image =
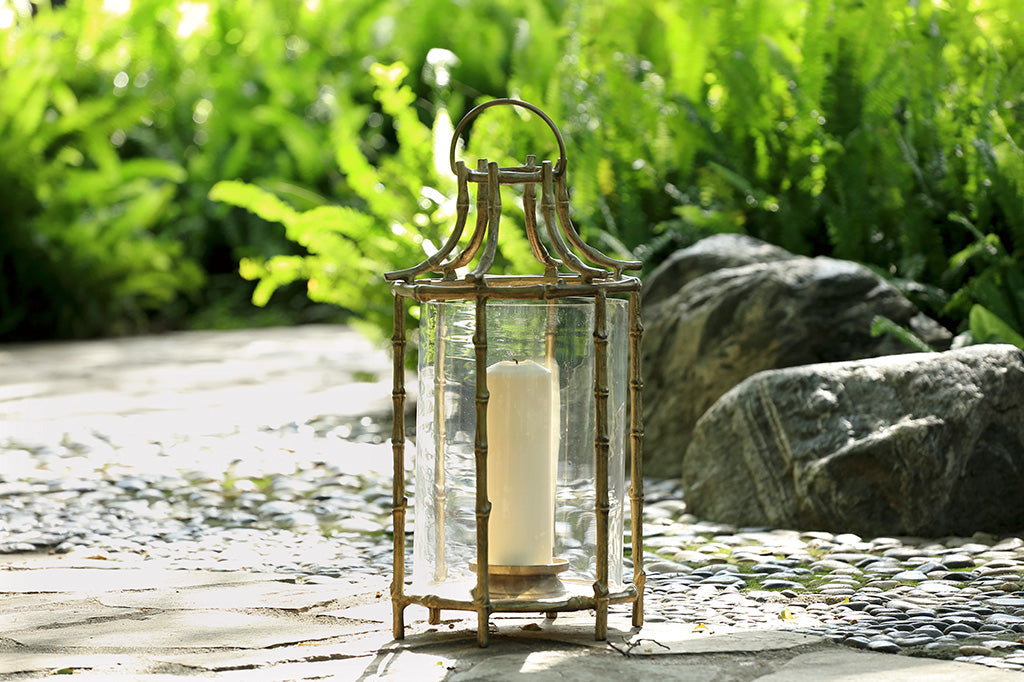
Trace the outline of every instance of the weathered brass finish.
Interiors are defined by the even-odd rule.
[[[595,610],[595,640],[606,640],[609,604],[631,603],[633,626],[642,625],[644,587],[642,513],[643,506],[640,343],[643,329],[640,319],[640,279],[622,274],[626,270],[639,270],[641,262],[614,260],[585,243],[570,220],[564,142],[556,125],[537,106],[517,100],[501,99],[483,103],[469,112],[457,126],[450,149],[450,164],[458,182],[456,222],[451,235],[439,251],[412,268],[385,273],[395,295],[394,318],[393,456],[394,460],[393,516],[394,531],[393,632],[396,639],[404,638],[404,608],[413,603],[428,607],[431,623],[439,622],[441,609],[475,611],[478,615],[478,644],[486,647],[489,641],[488,619],[492,612],[541,612],[551,617],[559,611]],[[488,566],[490,502],[487,497],[487,302],[492,299],[527,299],[551,301],[570,297],[589,298],[594,304],[594,382],[596,490],[596,577],[591,594],[575,594],[558,580],[558,562],[546,568]],[[405,594],[405,529],[407,506],[405,491],[404,357],[406,348],[405,299],[421,302],[452,299],[475,300],[475,437],[477,547],[476,582],[471,591],[472,601],[436,595]],[[632,535],[633,582],[624,589],[611,593],[608,582],[609,482],[608,338],[606,301],[609,295],[629,295],[630,494]],[[524,107],[543,119],[554,133],[560,150],[557,163],[545,160],[538,167],[535,156],[528,156],[523,166],[509,168],[481,159],[474,171],[455,159],[457,139],[468,122],[482,111],[497,104]],[[495,276],[488,273],[495,260],[501,207],[500,185],[522,184],[526,234],[535,257],[544,267],[544,275]],[[470,183],[479,185],[475,228],[465,249],[456,252],[467,221]],[[541,188],[541,213],[552,255],[539,237],[535,186]],[[482,249],[474,269],[460,277],[457,271],[468,266]],[[415,279],[431,271],[441,277]],[[569,246],[590,262],[585,263]],[[548,350],[553,343],[549,329]]]

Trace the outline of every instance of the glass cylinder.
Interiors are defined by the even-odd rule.
[[[585,298],[565,298],[546,301],[493,300],[487,304],[488,439],[489,564],[507,566],[557,564],[566,595],[592,596],[597,562],[594,360],[594,300]],[[476,365],[474,344],[475,304],[471,299],[423,302],[420,311],[416,455],[415,466],[412,592],[471,601],[477,555],[475,436]],[[626,396],[628,364],[628,300],[607,299],[609,452],[608,588],[613,593],[623,588],[623,514],[625,498]]]

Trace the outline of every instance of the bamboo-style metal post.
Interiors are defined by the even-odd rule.
[[[476,299],[476,325],[473,341],[475,352],[476,378],[476,426],[475,443],[477,546],[477,584],[473,595],[478,617],[478,643],[482,648],[489,645],[489,619],[491,608],[489,585],[489,519],[491,507],[487,494],[487,410],[489,398],[486,369],[487,341],[486,323],[487,297],[481,296]]]
[[[643,626],[643,605],[646,576],[644,568],[643,527],[643,507],[644,501],[642,447],[643,436],[642,419],[642,379],[641,350],[643,327],[641,320],[641,304],[639,292],[632,292],[629,301],[630,331],[630,375],[629,379],[630,397],[630,459],[631,467],[629,492],[631,505],[631,554],[633,565],[633,584],[637,592],[637,597],[633,604],[632,613],[632,626],[637,627]]]
[[[404,364],[406,339],[405,322],[405,304],[403,298],[395,296],[392,345],[393,357],[393,424],[392,437],[393,459],[393,498],[392,502],[394,575],[390,590],[393,602],[393,636],[397,639],[404,639],[404,610],[406,603],[404,594],[405,564],[405,520],[407,505],[405,494],[405,469],[404,460],[405,438],[404,411],[405,407]]]
[[[608,402],[608,344],[606,294],[600,290],[594,296],[594,329],[593,333],[594,353],[595,461],[596,514],[597,552],[596,580],[594,584],[594,594],[596,615],[595,640],[607,639],[607,624],[609,600],[608,577],[608,522],[609,506],[608,457],[609,453]]]

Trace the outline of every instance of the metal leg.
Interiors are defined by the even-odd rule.
[[[630,435],[631,465],[630,481],[631,526],[632,544],[631,553],[633,564],[633,584],[637,591],[637,596],[632,605],[632,627],[642,627],[644,618],[643,614],[646,574],[644,569],[643,522],[644,493],[643,488],[643,458],[642,454],[643,434],[642,411],[642,357],[641,348],[643,329],[641,318],[641,300],[638,292],[633,292],[630,296]]]
[[[635,600],[632,605],[632,623],[633,627],[641,627],[644,623],[644,595],[646,574],[642,572],[635,578],[634,583],[638,589],[638,593]]]
[[[405,527],[407,504],[405,493],[405,455],[404,410],[405,406],[404,363],[406,339],[405,320],[405,304],[401,296],[395,296],[393,315],[394,330],[392,339],[393,349],[393,389],[392,393],[393,411],[392,447],[393,453],[393,497],[392,501],[393,543],[393,558],[394,574],[390,590],[393,602],[393,635],[395,639],[404,639],[404,609],[407,604],[403,595],[405,575]]]
[[[607,626],[609,599],[608,541],[609,537],[609,446],[610,416],[608,408],[608,342],[606,296],[602,290],[594,296],[594,329],[593,334],[594,366],[595,446],[595,469],[597,562],[594,589],[596,614],[595,641],[607,640]]]
[[[404,606],[400,605],[398,601],[393,601],[393,635],[394,639],[399,640],[404,639],[405,632],[404,617]]]
[[[478,612],[478,630],[477,634],[478,644],[479,648],[486,648],[489,644],[489,611],[486,609],[480,609]]]
[[[491,607],[488,566],[490,502],[487,495],[487,415],[488,399],[486,363],[487,355],[487,299],[479,296],[476,300],[476,325],[473,337],[476,376],[475,389],[476,423],[475,429],[474,454],[476,473],[477,565],[477,583],[472,593],[478,616],[478,645],[482,648],[489,645],[489,618]],[[498,213],[500,213],[500,203],[496,164],[489,164],[490,182],[488,188],[488,214],[494,218],[494,230],[491,234],[496,238]]]
[[[595,632],[595,641],[603,641],[607,640],[608,622],[608,600],[600,600],[596,607]]]

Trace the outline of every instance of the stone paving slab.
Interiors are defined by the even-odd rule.
[[[352,598],[365,593],[386,589],[387,585],[382,581],[354,584],[344,580],[336,580],[334,585],[275,582],[259,582],[234,585],[213,585],[190,589],[163,589],[140,592],[123,592],[103,595],[98,599],[102,605],[139,608],[159,608],[167,610],[200,609],[230,609],[235,610],[260,608],[302,611],[318,606]]]
[[[137,609],[121,608],[110,608],[98,605],[92,600],[83,600],[65,604],[45,603],[41,606],[25,605],[16,609],[8,605],[5,599],[4,612],[0,614],[0,636],[9,636],[6,634],[38,628],[55,629],[84,624],[91,624],[99,621],[141,617],[145,613]]]
[[[797,656],[787,661],[754,657],[697,657],[617,658],[608,654],[601,655],[567,651],[534,651],[524,654],[498,655],[482,661],[465,672],[459,672],[448,678],[452,682],[468,682],[510,679],[525,675],[533,682],[589,682],[606,679],[649,679],[692,682],[729,682],[739,680],[755,682],[820,682],[824,680],[839,682],[948,682],[968,680],[980,682],[1010,682],[1021,679],[1021,675],[998,670],[979,670],[968,664],[942,662],[847,650],[841,646],[814,653]]]
[[[59,603],[67,605],[73,605],[76,600],[70,599],[65,595],[56,593],[36,594],[20,594],[4,593],[2,606],[5,612],[29,608],[38,608],[43,607],[49,604]]]
[[[141,650],[191,648],[237,648],[256,649],[317,640],[367,631],[364,626],[294,620],[268,615],[219,610],[179,612],[175,611],[129,615],[120,618],[89,623],[74,623],[64,626],[52,626],[4,632],[4,637],[29,647],[87,647],[100,650],[135,649]]]
[[[667,624],[659,624],[655,626],[646,626],[628,640],[628,647],[621,647],[632,656],[654,656],[679,654],[762,652],[794,648],[823,642],[822,638],[792,632],[767,630],[735,631],[703,634],[690,628]]]
[[[681,654],[734,653],[787,649],[821,643],[824,638],[787,631],[770,629],[748,630],[731,630],[698,624],[662,623],[646,624],[638,630],[633,629],[629,615],[609,615],[607,641],[594,641],[594,619],[588,614],[563,614],[554,620],[533,621],[514,632],[517,637],[567,643],[604,650],[611,649],[630,656],[651,656]],[[497,616],[493,621],[500,626],[502,622]]]
[[[982,682],[1009,682],[1024,678],[1023,674],[992,669],[982,669],[968,664],[867,652],[845,651],[838,655],[831,651],[821,651],[800,655],[783,664],[773,673],[757,678],[758,682],[816,682],[825,679],[841,682],[876,682],[881,679],[890,682],[960,682],[967,680]]]
[[[366,664],[381,651],[399,652],[405,650],[395,646],[389,631],[375,630],[371,632],[344,637],[342,641],[317,641],[260,650],[242,650],[238,649],[206,650],[191,652],[159,652],[154,655],[155,661],[209,671],[222,671],[250,667],[265,667],[304,661],[362,659]]]
[[[19,673],[29,673],[45,671],[52,671],[57,675],[56,671],[93,670],[129,670],[133,662],[132,656],[127,654],[85,654],[45,651],[31,651],[27,652],[11,651],[0,651],[0,675],[13,675]]]
[[[721,666],[709,661],[678,663],[666,666],[662,661],[651,659],[621,659],[612,654],[588,654],[584,651],[532,651],[527,653],[497,655],[482,661],[465,672],[458,672],[449,678],[452,682],[477,682],[509,679],[521,676],[540,682],[591,682],[598,680],[619,678],[623,680],[638,679],[712,681],[722,679],[751,679],[739,677],[721,677]]]
[[[0,417],[15,438],[27,438],[56,428],[105,432],[130,432],[152,436],[174,433],[223,434],[248,426],[303,421],[315,415],[360,415],[390,409],[391,365],[385,353],[356,331],[335,325],[310,325],[297,328],[192,332],[91,341],[0,346]]]
[[[177,589],[207,585],[216,585],[222,588],[225,583],[250,583],[279,580],[281,575],[237,572],[185,571],[156,568],[119,568],[113,566],[100,569],[52,567],[24,570],[0,571],[0,593],[40,593],[95,594],[133,590]]]
[[[283,680],[369,680],[386,678],[375,678],[367,673],[367,663],[365,659],[347,659],[343,660],[315,661],[289,663],[266,669],[248,669],[222,672],[215,675],[213,679],[234,682],[277,682]],[[429,682],[433,682],[427,674],[433,670],[432,661],[422,661],[422,666],[416,666],[409,676],[393,678]],[[147,682],[149,678],[142,678]]]

